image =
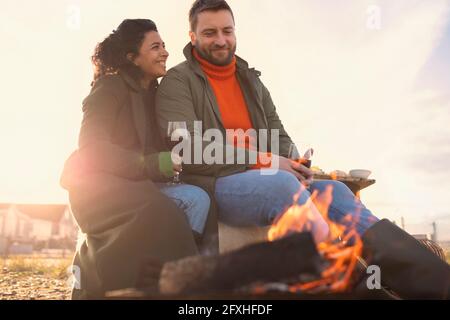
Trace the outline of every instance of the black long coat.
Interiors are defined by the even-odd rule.
[[[149,144],[148,140],[152,135],[151,113],[147,113],[145,108],[150,108],[144,102],[144,90],[130,77],[123,73],[102,77],[96,82],[87,98],[83,102],[84,115],[79,138],[79,147],[66,162],[60,184],[69,191],[71,209],[75,218],[86,238],[77,251],[74,261],[75,268],[79,268],[80,281],[73,293],[74,298],[98,298],[103,296],[106,291],[124,288],[134,287],[139,277],[142,263],[150,259],[164,262],[178,259],[198,253],[191,230],[185,215],[173,202],[159,191],[152,181],[168,181],[159,166],[159,149],[162,144],[155,143],[159,135],[154,136],[155,141]]]

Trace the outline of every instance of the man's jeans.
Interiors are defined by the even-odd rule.
[[[285,170],[279,170],[273,175],[262,175],[260,170],[250,170],[245,172],[224,177],[217,178],[215,194],[219,212],[219,219],[227,224],[237,226],[266,226],[271,224],[278,215],[282,213],[293,204],[294,196],[299,193],[297,203],[301,205],[306,203],[313,191],[317,190],[320,197],[328,186],[332,186],[332,201],[328,209],[328,217],[331,221],[339,223],[349,227],[354,225],[359,235],[363,234],[369,227],[379,220],[361,202],[346,185],[338,181],[327,180],[315,181],[306,189],[295,176]],[[349,214],[351,215],[351,219],[343,219]]]
[[[210,205],[210,199],[207,193],[202,188],[187,184],[175,184],[157,183],[156,185],[160,190],[164,194],[176,203],[177,206],[185,212],[190,225],[193,230],[202,235],[208,214]]]

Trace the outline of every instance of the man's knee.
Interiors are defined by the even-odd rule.
[[[306,189],[293,174],[289,173],[289,172],[281,170],[268,181],[266,187],[267,193],[267,198],[272,200],[268,201],[271,203],[272,209],[277,209],[279,214],[282,209],[283,210],[292,205],[296,201],[301,203],[305,202],[310,195]]]
[[[318,181],[314,183],[313,188],[313,189],[317,189],[319,192],[323,192],[327,190],[329,188],[331,188],[334,194],[339,193],[346,193],[351,192],[347,185],[340,181],[334,180],[326,180],[322,181]]]
[[[280,170],[275,176],[274,174],[274,180],[270,182],[272,183],[274,188],[279,189],[284,192],[289,191],[296,193],[300,191],[304,188],[297,178],[292,174],[289,172],[284,170]]]
[[[333,180],[332,183],[333,188],[337,190],[344,190],[346,191],[350,189],[347,186],[347,185],[340,181]]]

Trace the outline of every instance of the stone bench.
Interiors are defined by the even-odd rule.
[[[262,227],[235,227],[219,222],[219,250],[221,254],[227,252],[235,250],[250,244],[267,241],[267,236],[270,226]],[[429,239],[425,239],[417,235],[413,235],[417,240],[443,260],[446,261],[445,251],[435,242]]]
[[[260,242],[267,241],[267,233],[271,226],[263,227],[235,227],[219,222],[219,249],[221,253],[232,251],[242,247],[249,244]]]

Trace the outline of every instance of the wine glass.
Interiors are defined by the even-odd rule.
[[[296,161],[300,159],[299,151],[294,143],[291,143],[289,147],[288,154],[288,159],[290,159]]]
[[[190,139],[190,135],[188,129],[187,131],[187,126],[186,122],[169,122],[166,135],[166,141],[171,151],[179,142],[180,144],[180,139],[186,140]],[[181,184],[180,177],[179,178],[180,173],[175,171],[172,182],[169,184]],[[179,159],[181,165],[182,154],[176,156],[172,156],[172,161]]]
[[[311,148],[307,149],[303,157],[301,157],[299,152],[295,144],[291,143],[289,147],[288,154],[288,158],[290,159],[298,162],[309,168],[311,167],[311,158],[314,152],[315,151]]]

